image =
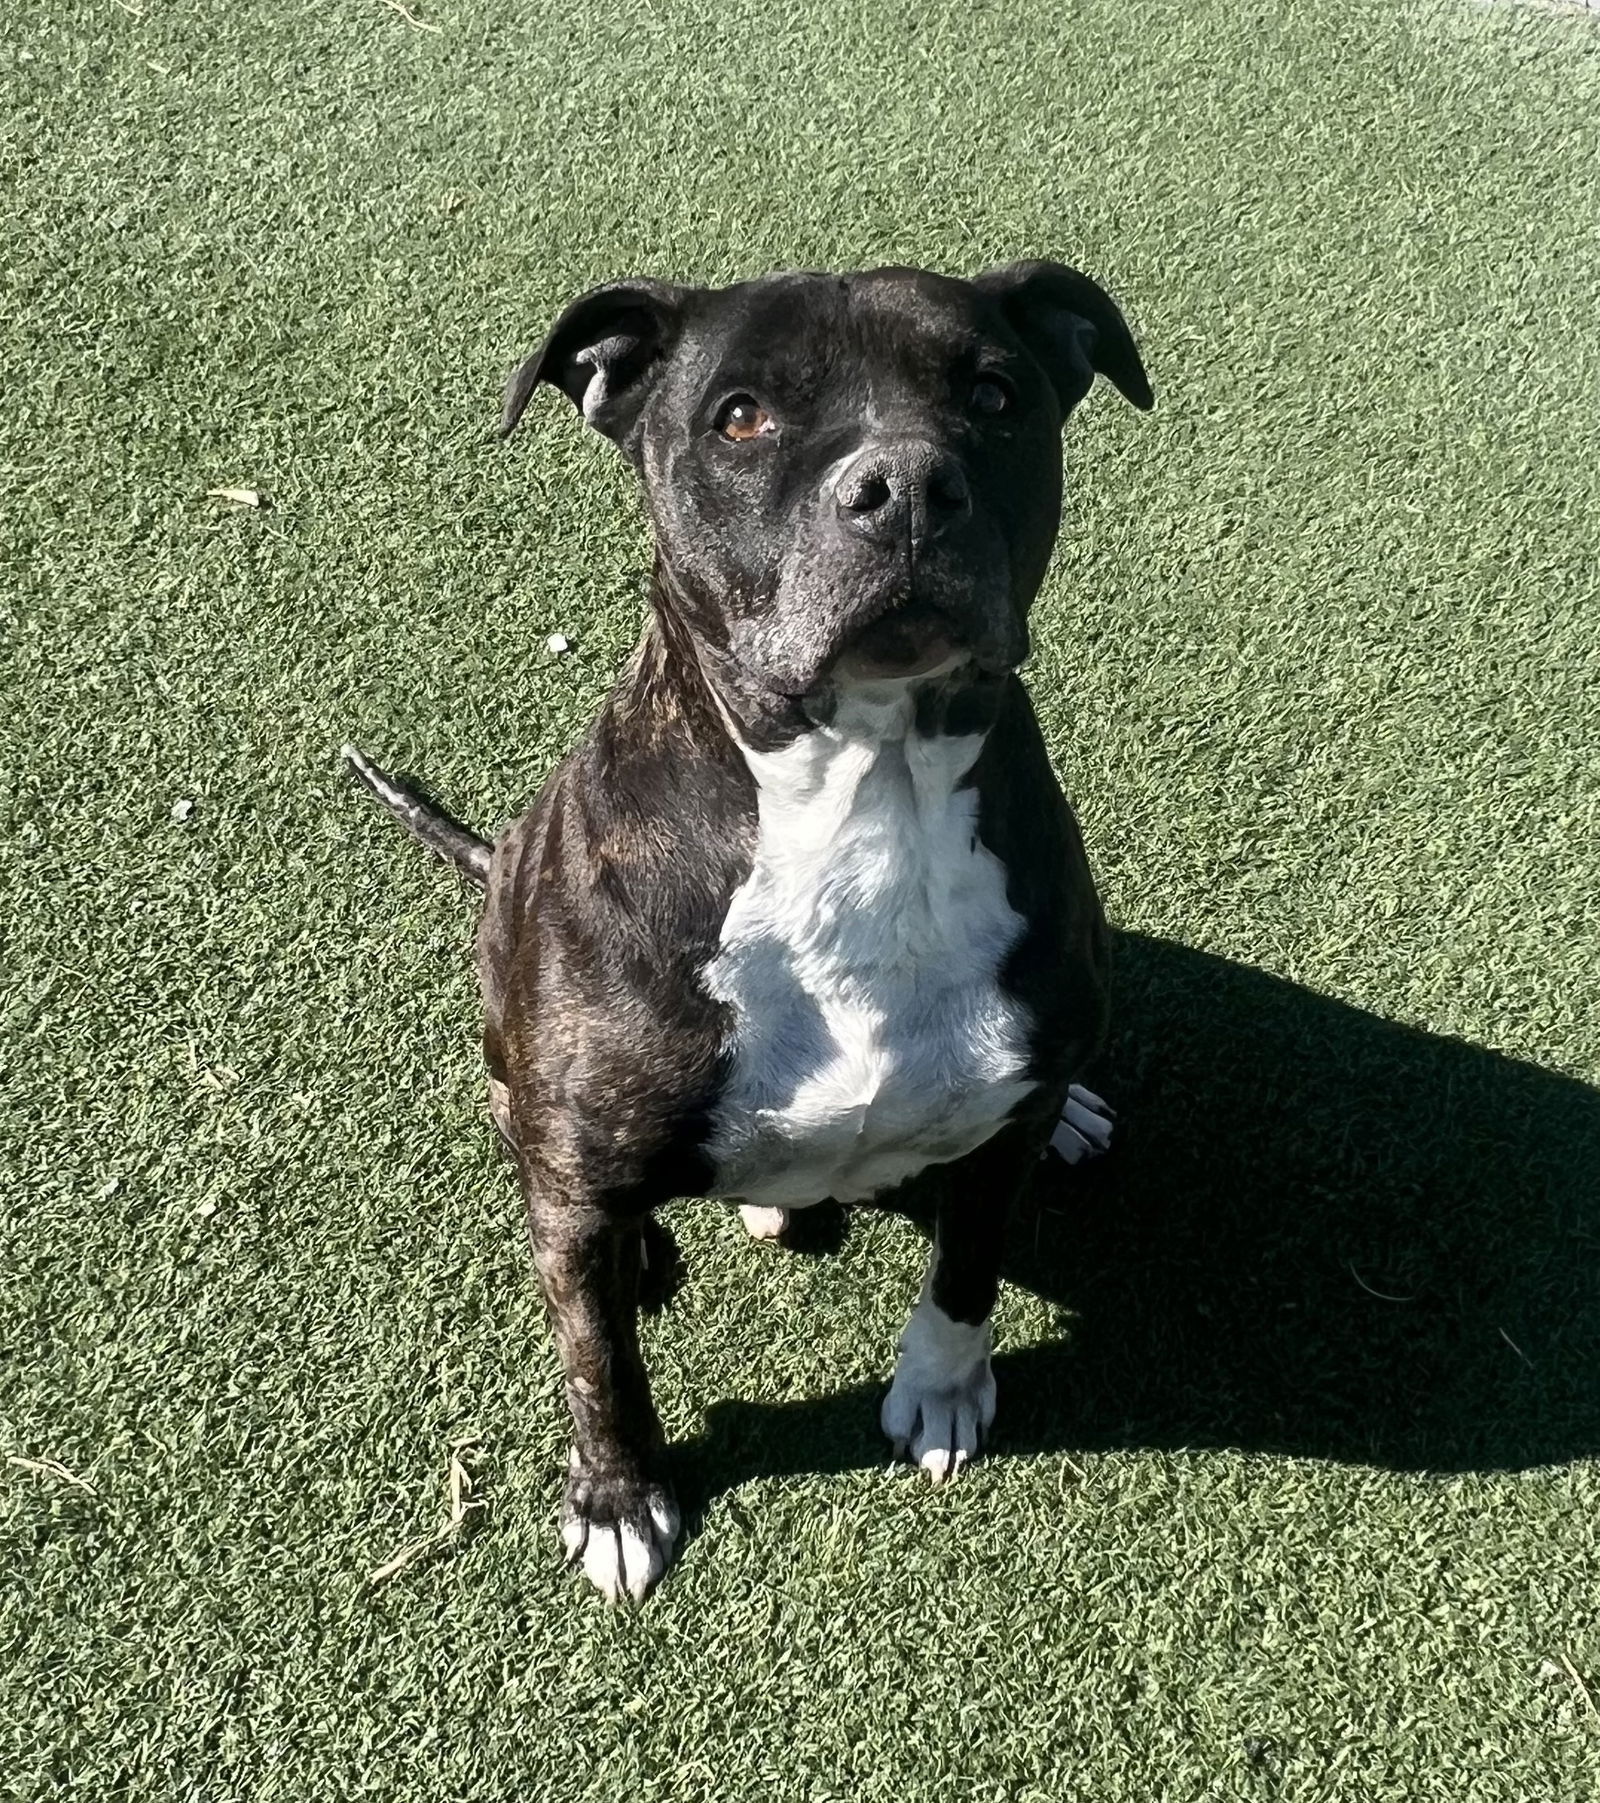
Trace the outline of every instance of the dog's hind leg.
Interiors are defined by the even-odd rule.
[[[740,1205],[739,1212],[742,1222],[751,1238],[758,1240],[771,1240],[779,1238],[788,1228],[790,1220],[790,1210],[780,1207],[767,1207]]]

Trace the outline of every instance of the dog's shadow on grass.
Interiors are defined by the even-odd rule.
[[[1158,939],[1122,934],[1116,963],[1117,1033],[1095,1078],[1119,1110],[1118,1145],[1107,1160],[1075,1171],[1050,1160],[1016,1223],[1004,1276],[1064,1310],[1061,1338],[996,1355],[1000,1410],[991,1447],[1004,1454],[1128,1448],[1236,1448],[1423,1472],[1525,1469],[1600,1453],[1600,1090],[1464,1043],[1398,1025],[1262,973]],[[790,1405],[713,1404],[702,1435],[679,1450],[680,1484],[691,1510],[751,1476],[864,1468],[887,1457],[875,1425],[880,1391],[861,1387]]]

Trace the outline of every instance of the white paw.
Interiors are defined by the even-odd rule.
[[[658,1488],[645,1491],[635,1507],[614,1511],[574,1505],[570,1496],[560,1532],[569,1565],[580,1562],[585,1575],[610,1603],[642,1602],[668,1566],[680,1526],[679,1512],[671,1498]]]
[[[1100,1155],[1109,1149],[1115,1113],[1099,1096],[1079,1085],[1071,1085],[1058,1123],[1049,1142],[1051,1148],[1070,1165]]]
[[[757,1240],[769,1240],[778,1238],[787,1228],[789,1223],[789,1210],[781,1207],[768,1207],[741,1205],[739,1211],[741,1219],[750,1237]]]
[[[881,1410],[881,1426],[900,1457],[908,1457],[929,1474],[935,1484],[956,1476],[977,1453],[995,1414],[996,1388],[990,1365],[992,1330],[988,1320],[975,1326],[953,1321],[926,1298],[913,1313],[902,1336],[895,1375]]]

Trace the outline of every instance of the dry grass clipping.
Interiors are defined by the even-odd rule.
[[[475,1450],[475,1443],[468,1441],[453,1446],[448,1454],[447,1471],[449,1510],[447,1519],[432,1533],[409,1543],[368,1574],[366,1581],[369,1588],[376,1588],[413,1565],[464,1540],[475,1520],[486,1506],[485,1500],[475,1493],[476,1480],[464,1461],[463,1455]]]

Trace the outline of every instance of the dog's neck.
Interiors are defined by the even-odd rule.
[[[813,906],[837,883],[829,908],[857,908],[949,880],[950,852],[975,821],[975,798],[962,792],[983,745],[984,733],[925,732],[918,726],[919,683],[905,679],[839,685],[828,720],[773,751],[739,745],[756,788],[759,826],[757,862],[788,885],[798,878],[802,891],[818,890]]]

